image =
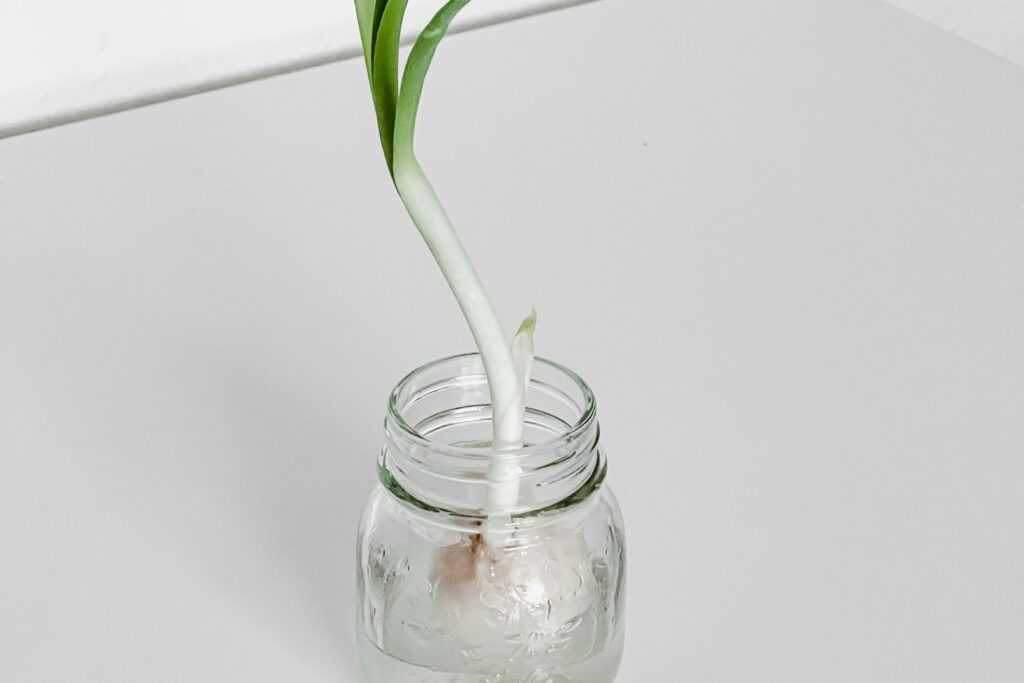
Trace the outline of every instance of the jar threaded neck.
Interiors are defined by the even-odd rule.
[[[438,360],[418,368],[398,383],[390,397],[385,425],[385,444],[379,461],[380,480],[394,494],[419,507],[475,517],[484,515],[489,485],[487,471],[495,457],[508,464],[519,484],[517,501],[505,512],[512,515],[531,514],[576,503],[602,482],[605,465],[599,449],[599,430],[593,393],[578,375],[557,363],[537,357],[527,393],[523,448],[498,452],[490,447],[492,411],[487,381],[479,354],[471,353]]]

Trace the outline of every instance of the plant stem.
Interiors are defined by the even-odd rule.
[[[518,504],[520,470],[514,459],[502,453],[522,448],[526,391],[533,355],[534,313],[527,317],[510,346],[479,278],[442,205],[416,159],[414,151],[415,126],[424,81],[438,45],[454,17],[471,0],[448,0],[428,23],[411,49],[400,84],[398,76],[399,48],[402,24],[409,0],[356,0],[356,7],[385,159],[400,197],[451,288],[469,326],[483,361],[491,398],[493,431],[492,456],[487,475],[489,486],[485,512],[492,535],[509,529],[510,511]]]
[[[395,158],[394,179],[397,190],[409,214],[435,259],[457,300],[480,352],[488,380],[493,412],[493,448],[497,451],[521,448],[523,436],[522,417],[515,408],[519,387],[511,350],[503,329],[483,286],[442,204],[415,158],[402,155]]]

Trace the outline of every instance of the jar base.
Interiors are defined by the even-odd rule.
[[[443,671],[410,663],[384,653],[360,629],[359,640],[359,652],[361,667],[361,683],[613,683],[618,670],[623,648],[623,636],[622,629],[603,651],[589,658],[569,664],[554,662],[549,666],[529,672],[514,671],[514,663],[501,673],[474,673]]]

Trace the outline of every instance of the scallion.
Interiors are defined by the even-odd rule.
[[[490,485],[486,512],[495,527],[517,503],[519,493],[516,466],[501,457],[501,452],[522,448],[526,394],[533,357],[533,336],[537,315],[531,311],[510,344],[479,277],[444,208],[414,154],[415,125],[424,83],[436,50],[455,16],[471,0],[449,0],[431,19],[415,41],[399,79],[399,49],[403,22],[408,0],[355,0],[365,59],[383,152],[397,192],[445,277],[463,313],[482,358],[491,396],[493,429],[492,447],[495,453],[489,466],[488,478]]]

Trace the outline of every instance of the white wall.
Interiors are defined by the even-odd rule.
[[[1024,73],[883,4],[815,0],[670,2],[635,0],[603,3],[451,38],[429,82],[420,131],[422,156],[510,326],[531,305],[540,311],[538,350],[577,369],[598,391],[603,431],[630,535],[629,631],[623,683],[701,681],[924,683],[1021,680],[1021,433],[1024,153]],[[386,181],[359,62],[347,62],[0,142],[0,679],[14,681],[344,681],[353,679],[353,534],[362,502],[372,483],[385,395],[398,376],[423,361],[471,346],[457,311]]]
[[[0,8],[0,138],[306,68],[362,54],[353,0],[178,0],[169,3],[158,0],[5,0]],[[588,0],[487,0],[467,6],[452,26],[453,32],[574,5]],[[409,5],[404,25],[406,38],[411,39],[442,4],[444,0],[417,0]]]

